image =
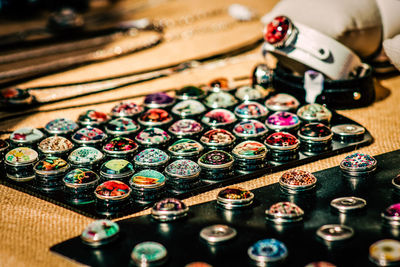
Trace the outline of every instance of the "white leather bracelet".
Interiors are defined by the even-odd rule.
[[[337,41],[317,31],[299,23],[294,24],[290,19],[284,16],[277,16],[264,28],[264,37],[265,41],[263,47],[263,54],[270,53],[274,55],[278,58],[283,57],[293,60],[322,73],[332,80],[342,79],[348,79],[350,76],[362,63],[359,57],[348,48]]]

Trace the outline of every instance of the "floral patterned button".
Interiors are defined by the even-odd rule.
[[[98,199],[109,200],[119,200],[128,198],[131,192],[131,188],[123,182],[115,180],[111,180],[109,181],[103,182],[102,184],[98,185],[96,189],[95,190],[95,194]]]
[[[381,213],[382,218],[384,218],[387,224],[392,225],[392,226],[396,227],[400,226],[400,203],[396,203],[389,206],[385,211]]]
[[[116,178],[120,178],[122,176],[127,176],[133,174],[134,170],[134,168],[133,164],[128,161],[124,159],[112,159],[102,164],[100,168],[100,174],[103,176]]]
[[[287,111],[296,110],[300,104],[298,100],[294,97],[292,95],[281,93],[280,93],[271,97],[266,100],[265,105],[269,110],[274,111]]]
[[[287,223],[300,221],[303,219],[304,211],[294,203],[290,202],[280,202],[273,204],[270,208],[265,211],[266,217],[267,219],[272,221],[276,223]]]
[[[376,169],[377,163],[376,159],[373,157],[367,154],[356,152],[347,156],[341,161],[340,166],[341,170],[346,174],[350,175],[354,175],[354,176],[367,174],[374,171]]]
[[[99,179],[99,178],[96,173],[86,168],[77,168],[67,173],[65,177],[63,179],[64,183],[68,186],[76,187],[85,186],[96,183]]]
[[[244,141],[239,144],[232,150],[232,154],[236,157],[242,159],[256,159],[265,158],[267,153],[267,151],[266,147],[262,143],[254,141]]]
[[[206,132],[200,139],[200,141],[204,144],[208,146],[226,146],[232,144],[236,140],[235,136],[230,133],[230,132],[223,129],[214,129]]]
[[[172,155],[177,156],[189,156],[196,155],[200,154],[203,150],[204,149],[202,145],[198,142],[194,140],[190,139],[180,139],[171,145],[168,149],[168,150]]]
[[[237,104],[238,100],[236,99],[230,94],[226,92],[220,91],[221,92],[216,92],[212,93],[205,98],[203,102],[207,107],[216,109],[219,108],[229,108]]]
[[[195,100],[203,98],[205,95],[205,91],[198,87],[194,86],[186,86],[176,91],[176,98],[182,100]]]
[[[71,136],[72,140],[77,143],[82,144],[91,144],[100,143],[106,139],[107,135],[101,130],[97,128],[91,126],[87,126],[85,127],[80,129]]]
[[[227,168],[232,166],[234,161],[232,156],[228,153],[224,151],[218,150],[213,150],[206,153],[199,158],[198,163],[201,167],[214,169],[215,168]]]
[[[271,134],[266,138],[265,143],[266,146],[271,149],[285,150],[289,150],[297,148],[300,144],[298,139],[293,135],[289,133],[283,132],[277,132]]]
[[[130,181],[130,185],[135,188],[149,188],[147,189],[154,188],[158,188],[164,186],[166,181],[165,176],[161,173],[157,171],[151,170],[147,169],[149,170],[143,170],[139,172],[134,175],[133,176]]]
[[[168,112],[162,109],[154,108],[148,110],[141,115],[140,116],[138,120],[139,123],[146,126],[159,126],[167,124],[171,122],[172,121],[172,117],[170,116]]]
[[[71,141],[63,137],[59,136],[50,136],[39,143],[38,147],[41,152],[47,154],[59,153],[63,153],[67,152],[73,148],[74,146]]]
[[[274,130],[285,130],[285,129],[289,130],[295,128],[300,125],[300,121],[297,115],[294,114],[289,112],[283,111],[281,112],[276,112],[269,116],[266,121],[266,125],[269,129]]]
[[[200,115],[206,111],[206,107],[200,102],[196,100],[186,100],[176,104],[172,109],[171,112],[183,118],[187,117]]]
[[[297,115],[303,120],[311,122],[312,121],[330,121],[330,120],[332,116],[332,112],[324,106],[319,104],[313,103],[315,104],[310,104],[300,107],[297,112]]]
[[[238,88],[235,94],[236,98],[237,98],[243,101],[247,101],[260,100],[265,98],[269,94],[267,90],[262,87],[258,85],[257,85],[253,87],[249,86],[245,85],[247,86],[242,86]]]
[[[103,153],[97,149],[92,147],[80,147],[71,152],[68,158],[69,162],[73,163],[74,164],[94,164],[102,160],[104,157]]]
[[[194,120],[190,119],[183,119],[177,121],[170,126],[168,130],[175,135],[180,137],[194,135],[199,133],[203,131],[203,128],[201,124]]]
[[[120,229],[117,223],[112,221],[103,219],[104,220],[97,220],[89,224],[83,231],[80,237],[85,244],[95,247],[107,244],[116,239],[119,233]]]
[[[132,139],[124,137],[115,137],[109,141],[103,146],[103,150],[107,153],[114,154],[118,154],[133,153],[138,147],[137,143],[135,143]]]
[[[110,134],[116,135],[121,134],[131,134],[138,131],[140,127],[136,122],[129,118],[126,118],[122,117],[120,118],[114,119],[108,122],[107,126],[106,127],[106,131]]]
[[[112,116],[117,117],[132,117],[137,115],[143,112],[144,110],[144,108],[140,105],[137,104],[133,102],[121,102],[112,108],[111,113]]]
[[[244,138],[250,138],[255,137],[262,136],[267,133],[268,130],[266,126],[262,123],[256,120],[244,120],[246,121],[242,121],[235,125],[233,129],[233,133],[238,136]]]
[[[110,118],[106,113],[94,110],[87,110],[79,115],[78,120],[79,123],[83,125],[87,125],[91,126],[96,125],[100,125],[105,123],[110,120]]]
[[[47,175],[57,173],[65,172],[69,168],[69,164],[64,160],[58,157],[49,156],[41,160],[35,165],[34,169],[37,173],[41,174],[45,174]]]
[[[167,94],[163,92],[158,92],[146,96],[144,100],[144,106],[148,107],[149,108],[164,108],[172,105],[175,103],[175,99]]]
[[[227,209],[232,209],[246,207],[252,204],[254,198],[254,194],[250,191],[242,188],[234,186],[230,186],[222,190],[218,193],[217,199],[217,203],[221,206]]]
[[[268,113],[268,111],[265,106],[257,102],[253,102],[249,101],[241,104],[236,107],[234,111],[235,115],[239,118],[246,119],[255,119],[266,116]]]
[[[30,164],[36,162],[38,158],[38,153],[34,150],[30,148],[26,147],[20,147],[10,150],[5,156],[5,160],[6,164],[13,165],[13,166],[24,165]]]
[[[309,123],[303,126],[302,126],[298,132],[298,136],[303,140],[310,141],[324,141],[332,139],[333,134],[330,128],[325,125],[321,123]]]
[[[165,172],[169,177],[176,178],[192,178],[197,177],[200,173],[201,169],[199,165],[193,161],[189,160],[178,160],[173,162],[166,167]]]
[[[39,130],[35,128],[28,127],[24,127],[14,131],[10,136],[10,140],[15,143],[26,144],[38,142],[40,140],[44,137],[44,134]]]
[[[74,131],[78,128],[78,125],[73,121],[69,119],[63,118],[57,118],[47,123],[44,128],[47,133],[52,134],[67,134]]]
[[[234,123],[237,119],[235,115],[230,111],[225,109],[214,109],[205,114],[202,120],[203,123],[210,127],[221,127]]]
[[[167,132],[161,129],[157,128],[149,128],[142,130],[135,138],[136,141],[143,145],[158,145],[166,143],[170,140],[171,137],[169,136]]]
[[[134,161],[136,165],[149,167],[162,165],[168,162],[169,158],[169,156],[163,151],[159,149],[153,148],[149,148],[140,152],[134,157]]]

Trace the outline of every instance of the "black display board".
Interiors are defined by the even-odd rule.
[[[187,192],[176,194],[170,193],[165,196],[175,197],[181,199],[187,198],[210,190],[228,185],[245,181],[260,177],[267,174],[287,169],[304,164],[340,154],[346,152],[354,150],[372,143],[373,139],[370,133],[366,130],[363,139],[359,141],[351,143],[343,143],[334,140],[332,143],[332,149],[328,151],[317,154],[307,154],[300,153],[299,159],[286,163],[270,165],[263,169],[251,172],[245,174],[238,172],[228,179],[212,184],[201,183],[198,187]],[[75,205],[67,202],[62,192],[54,193],[50,195],[43,192],[34,187],[32,183],[25,183],[17,182],[6,178],[3,174],[0,184],[2,184],[29,194],[37,197],[92,218],[110,218],[108,219],[118,218],[138,212],[152,206],[153,202],[146,203],[133,201],[125,210],[111,215],[104,215],[97,212],[95,208],[95,204],[91,203],[82,205]],[[361,125],[348,118],[333,112],[333,116],[331,122],[331,126],[348,123]]]
[[[199,261],[207,262],[213,266],[252,266],[247,253],[248,247],[260,239],[275,238],[286,243],[290,255],[283,266],[304,266],[308,263],[316,261],[328,261],[339,266],[365,267],[375,266],[368,258],[370,245],[379,240],[387,238],[400,239],[400,233],[383,226],[380,213],[392,204],[400,202],[400,195],[392,186],[391,180],[400,172],[400,150],[376,156],[378,163],[376,172],[368,178],[360,179],[350,179],[342,176],[339,166],[314,173],[318,180],[315,193],[303,195],[287,195],[280,190],[279,183],[253,190],[255,201],[252,207],[241,211],[230,211],[219,208],[215,201],[208,202],[190,207],[190,212],[187,218],[169,223],[161,223],[153,220],[151,216],[145,216],[119,221],[121,235],[119,239],[105,247],[96,249],[90,248],[81,242],[80,237],[76,237],[51,247],[51,251],[90,266],[128,266],[132,248],[137,244],[144,241],[155,241],[165,245],[169,254],[169,259],[166,265],[171,267],[184,266],[190,262]],[[279,228],[264,219],[265,210],[275,203],[282,201],[293,201],[305,211],[304,222],[294,227]],[[323,225],[340,223],[351,226],[355,233],[352,239],[337,246],[327,246],[316,238],[316,230]],[[215,246],[211,246],[201,240],[198,234],[202,228],[214,224],[226,224],[237,229],[237,236],[227,243]],[[346,215],[335,212],[330,206],[330,201],[336,197],[356,196],[363,198],[368,202],[366,208],[360,212]]]

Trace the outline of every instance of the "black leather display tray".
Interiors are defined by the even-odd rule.
[[[379,240],[386,238],[400,239],[400,234],[386,229],[382,224],[380,213],[391,204],[400,202],[400,197],[392,187],[391,180],[400,172],[400,150],[377,156],[378,165],[375,173],[366,179],[349,179],[342,176],[339,166],[314,173],[318,180],[318,185],[314,194],[294,196],[283,194],[278,183],[251,191],[255,194],[255,202],[252,207],[241,211],[231,211],[220,209],[214,201],[190,207],[190,212],[188,217],[182,220],[169,223],[161,223],[154,220],[149,215],[125,220],[118,222],[121,228],[121,236],[117,241],[102,248],[94,249],[84,245],[78,236],[50,248],[52,251],[76,261],[92,266],[128,266],[131,250],[137,244],[144,241],[155,241],[161,243],[168,249],[169,259],[166,266],[178,267],[196,261],[204,261],[214,266],[252,266],[247,253],[248,247],[260,239],[275,238],[284,242],[288,246],[289,255],[284,266],[304,266],[308,263],[315,261],[328,261],[340,266],[364,267],[375,266],[368,258],[370,245]],[[278,201],[293,201],[305,210],[304,223],[292,228],[277,228],[265,220],[264,211]],[[316,238],[316,231],[321,225],[341,223],[353,227],[355,233],[352,239],[338,246],[328,247]],[[226,224],[235,228],[238,233],[235,238],[222,245],[216,246],[211,246],[199,239],[199,233],[202,228],[214,224]],[[334,212],[330,207],[330,201],[336,197],[355,196],[364,198],[367,202],[366,209],[358,213],[345,215]]]
[[[313,155],[300,153],[299,159],[297,160],[276,165],[271,165],[263,169],[251,172],[245,174],[237,172],[231,178],[212,184],[201,183],[197,188],[184,193],[175,194],[171,193],[169,196],[181,199],[187,198],[216,188],[245,181],[263,176],[263,175],[287,169],[307,163],[325,158],[356,149],[363,146],[369,145],[373,140],[373,138],[367,129],[362,140],[352,143],[343,143],[336,141],[332,141],[332,150]],[[95,204],[91,203],[82,205],[75,205],[67,202],[62,192],[58,192],[54,194],[47,194],[39,190],[32,185],[32,183],[26,183],[16,182],[10,179],[5,178],[4,174],[0,180],[0,184],[2,184],[29,194],[37,197],[92,218],[119,218],[145,209],[152,206],[153,202],[146,203],[133,201],[125,210],[111,215],[104,215],[97,212],[95,208]],[[334,113],[331,122],[331,126],[341,124],[350,123],[360,125],[352,120],[336,113]]]

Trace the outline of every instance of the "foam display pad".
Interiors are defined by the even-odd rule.
[[[342,176],[339,166],[314,173],[318,180],[315,193],[295,196],[286,194],[281,191],[278,183],[254,190],[255,200],[253,206],[241,211],[229,211],[217,207],[216,200],[190,207],[188,218],[170,223],[162,223],[155,221],[150,215],[125,220],[118,222],[121,228],[121,236],[116,242],[103,248],[94,249],[84,245],[78,237],[66,241],[51,247],[52,251],[84,264],[92,266],[128,266],[131,250],[137,244],[144,241],[155,241],[161,243],[168,249],[169,259],[166,266],[181,266],[196,261],[203,261],[215,266],[252,266],[247,253],[248,247],[259,240],[267,238],[275,238],[285,243],[288,248],[289,255],[284,266],[304,266],[308,263],[316,261],[328,261],[340,266],[375,266],[368,258],[370,245],[379,240],[387,238],[400,239],[399,231],[391,231],[382,224],[381,214],[389,205],[400,202],[400,196],[392,187],[391,180],[400,172],[400,150],[376,156],[378,163],[376,172],[368,178],[360,179],[350,179]],[[275,203],[281,201],[292,201],[302,208],[305,212],[304,222],[294,227],[280,228],[265,220],[265,210]],[[341,223],[352,227],[355,231],[353,238],[338,246],[328,246],[316,238],[316,230],[323,225]],[[198,234],[202,228],[214,224],[224,224],[234,227],[237,231],[237,236],[227,243],[215,246],[211,246],[201,240]],[[339,214],[330,207],[330,201],[338,197],[355,196],[363,198],[368,202],[365,209],[359,212],[351,214]]]

